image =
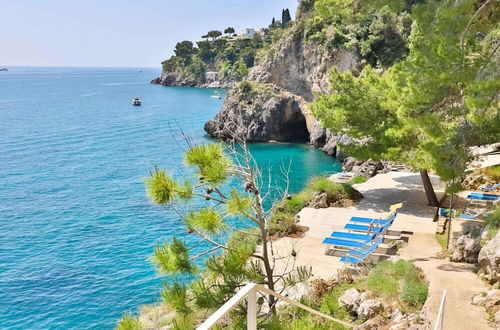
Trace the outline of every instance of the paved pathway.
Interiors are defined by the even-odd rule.
[[[363,184],[356,185],[357,189],[363,193],[365,197],[358,205],[349,208],[303,209],[300,213],[300,224],[311,228],[302,239],[281,239],[274,244],[283,254],[293,249],[297,252],[296,265],[311,265],[314,276],[328,278],[342,266],[338,257],[325,255],[321,241],[333,231],[341,229],[351,216],[374,216],[381,215],[388,211],[389,205],[400,202],[404,203],[391,229],[408,232],[409,240],[408,244],[401,252],[401,257],[413,261],[422,268],[430,284],[430,297],[427,302],[425,308],[432,322],[436,318],[443,289],[448,289],[444,324],[444,328],[452,330],[489,329],[486,321],[487,315],[484,308],[471,305],[471,296],[487,289],[486,285],[476,276],[474,266],[460,263],[452,263],[446,260],[436,258],[441,249],[434,237],[436,225],[432,220],[436,210],[432,207],[427,206],[426,197],[422,187],[419,173],[392,172],[375,176]],[[442,193],[443,187],[436,178],[432,177],[437,193]]]

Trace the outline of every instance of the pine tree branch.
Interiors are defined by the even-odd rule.
[[[474,14],[469,21],[463,33],[462,34],[460,43],[461,45],[461,49],[462,53],[464,52],[465,44],[465,38],[468,32],[471,27],[474,20],[479,17],[491,2],[491,0],[486,0]]]
[[[224,225],[225,226],[230,229],[234,231],[235,231],[248,235],[257,236],[255,237],[260,237],[260,235],[255,233],[248,232],[240,229],[238,229],[232,226],[227,224],[226,222]]]
[[[214,245],[226,250],[231,251],[231,249],[227,246],[220,244],[211,239],[195,228],[192,228],[192,230],[202,237],[204,239],[210,243]]]
[[[222,248],[218,246],[217,246],[213,248],[198,254],[194,256],[189,259],[190,262],[197,259],[198,258],[202,256],[217,250]]]
[[[215,192],[222,198],[224,199],[228,199],[222,192],[219,188],[214,188]]]
[[[196,193],[193,192],[192,196],[196,196],[205,198],[207,200],[212,200],[217,202],[221,204],[226,204],[226,202],[217,198],[215,198],[209,195],[204,194]]]

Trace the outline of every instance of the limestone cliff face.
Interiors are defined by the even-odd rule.
[[[304,41],[302,35],[289,35],[282,38],[274,47],[272,53],[275,55],[263,57],[258,63],[249,73],[247,80],[257,82],[274,84],[304,98],[309,102],[313,101],[314,93],[324,93],[329,91],[328,76],[328,71],[334,64],[339,71],[351,70],[357,67],[358,63],[356,58],[353,54],[341,49],[332,52],[309,41]]]
[[[314,98],[314,93],[329,92],[328,77],[329,69],[335,65],[338,71],[355,70],[358,65],[358,60],[354,55],[344,50],[329,51],[322,47],[307,41],[300,34],[286,36],[277,42],[268,54],[272,54],[259,59],[256,66],[251,69],[245,82],[241,84],[245,88],[235,87],[230,90],[221,110],[217,116],[205,125],[205,131],[210,135],[216,138],[229,138],[234,134],[244,137],[249,141],[265,141],[274,140],[286,142],[308,142],[321,149],[333,156],[339,156],[338,142],[347,142],[345,136],[333,134],[324,128],[320,124],[311,114],[309,104]]]
[[[259,84],[244,82],[230,90],[221,110],[213,120],[208,121],[205,125],[205,130],[212,136],[219,139],[231,139],[235,136],[242,137],[248,141],[259,142],[267,142],[271,140],[286,142],[309,142],[309,134],[304,109],[306,105],[303,99],[275,85],[269,84]]]

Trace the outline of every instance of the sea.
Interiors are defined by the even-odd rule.
[[[214,141],[204,133],[203,124],[218,112],[227,93],[223,90],[167,87],[149,84],[150,80],[161,73],[157,68],[92,68],[16,67],[0,73],[0,329],[112,329],[123,313],[129,311],[136,312],[141,305],[158,302],[162,281],[170,279],[157,273],[148,258],[156,245],[177,236],[191,243],[197,238],[187,234],[179,216],[171,209],[152,205],[145,194],[144,179],[155,164],[176,175],[184,175],[183,156],[187,139],[194,144]],[[250,150],[263,174],[283,178],[283,167],[290,169],[289,178],[291,193],[298,192],[311,177],[340,172],[340,162],[305,144],[250,144]],[[130,101],[137,96],[142,99],[142,107],[133,107]],[[214,93],[221,95],[221,99],[211,98]]]

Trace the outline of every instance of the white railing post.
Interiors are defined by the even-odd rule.
[[[445,301],[447,292],[446,289],[443,292],[443,293],[439,309],[435,325],[434,330],[441,330],[443,329],[444,317],[444,313]]]
[[[247,298],[247,330],[257,330],[257,292],[271,295],[290,304],[298,307],[318,316],[343,325],[349,328],[353,328],[353,325],[315,310],[312,308],[302,304],[287,297],[281,295],[263,286],[252,283],[249,283],[241,289],[222,306],[204,321],[196,330],[209,330],[244,299]]]
[[[257,328],[257,289],[258,288],[254,287],[248,292],[247,299],[247,330],[256,330]]]

